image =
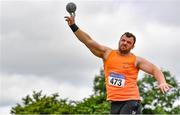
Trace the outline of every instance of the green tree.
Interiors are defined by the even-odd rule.
[[[60,96],[56,93],[51,96],[42,95],[42,91],[36,92],[34,90],[32,96],[27,95],[25,98],[22,98],[22,104],[18,104],[14,107],[12,107],[11,112],[11,114],[60,114],[73,113],[75,106],[68,102],[67,99],[58,99],[58,96]]]
[[[174,103],[176,101],[180,99],[180,86],[179,88],[177,81],[176,83],[175,77],[172,76],[169,71],[163,71],[163,73],[166,79],[167,83],[171,84],[173,87],[169,92],[164,94],[159,90],[157,88],[157,83],[153,76],[148,74],[145,74],[142,80],[139,80],[138,83],[139,88],[141,95],[142,101],[141,99],[142,107],[142,113],[147,114],[180,114],[180,105],[175,106]]]
[[[102,96],[95,96],[93,95],[88,98],[82,100],[84,101],[77,103],[76,107],[77,113],[78,114],[108,114],[109,112],[109,108],[110,106],[108,102],[104,100],[104,96],[100,95]]]
[[[42,91],[38,92],[33,92],[32,96],[27,95],[26,97],[22,99],[22,104],[18,104],[14,107],[12,107],[11,112],[11,114],[108,114],[110,110],[110,105],[106,100],[106,94],[105,81],[104,74],[103,70],[100,70],[100,74],[95,76],[94,81],[94,87],[93,85],[94,94],[89,97],[84,99],[81,101],[68,101],[68,99],[60,99],[58,94],[56,93],[50,96],[42,95]],[[169,71],[163,71],[163,73],[168,83],[172,85],[174,88],[166,94],[162,94],[160,91],[156,89],[157,83],[154,78],[150,75],[146,74],[144,76],[141,80],[138,81],[139,89],[141,94],[142,102],[142,113],[144,114],[148,113],[149,114],[180,114],[180,105],[175,106],[173,105],[176,100],[180,99],[180,89],[175,79],[170,73]]]
[[[101,68],[100,73],[100,75],[96,75],[94,79],[94,83],[93,81],[94,85],[93,88],[95,96],[96,95],[102,95],[106,97],[106,90],[105,81],[104,72]]]
[[[110,109],[110,105],[109,102],[106,101],[106,90],[105,83],[104,72],[101,68],[100,73],[100,74],[95,76],[94,80],[93,84],[94,82],[93,91],[94,89],[94,94],[90,96],[91,97],[85,99],[81,102],[78,102],[76,108],[78,112],[76,113],[79,114],[109,114]]]
[[[59,99],[58,96],[60,96],[56,93],[51,96],[42,95],[42,91],[38,92],[33,92],[32,96],[27,95],[26,97],[22,99],[22,104],[18,104],[14,107],[12,107],[11,112],[13,114],[97,114],[95,113],[102,114],[108,114],[110,109],[110,105],[109,104],[106,100],[106,96],[105,83],[103,70],[101,70],[100,73],[100,75],[95,76],[94,81],[94,94],[92,95],[88,98],[86,98],[81,101],[69,101],[66,99]]]

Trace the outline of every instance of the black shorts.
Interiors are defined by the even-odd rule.
[[[141,110],[140,101],[136,100],[131,100],[127,101],[112,101],[111,104],[111,114],[141,114]]]

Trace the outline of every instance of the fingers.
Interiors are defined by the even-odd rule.
[[[163,94],[169,91],[172,87],[172,86],[166,83],[162,84],[161,84],[157,87],[161,89],[159,90],[161,90]]]
[[[71,25],[75,23],[74,16],[69,16],[71,17],[68,16],[63,17],[65,18],[65,21],[67,21],[68,25]]]
[[[69,17],[65,16],[64,19],[65,17],[65,21],[67,21],[68,25],[70,24],[70,20]]]
[[[165,93],[165,92],[161,87],[160,89],[163,94]]]
[[[73,21],[75,18],[76,17],[72,15],[70,16],[65,16],[64,18],[68,19]]]
[[[169,84],[168,85],[171,89],[173,86]]]
[[[71,22],[71,21],[70,17],[66,16],[63,18],[65,18],[65,22],[66,20],[69,26]]]
[[[66,19],[70,17],[66,16],[63,18],[67,18]]]
[[[64,19],[65,17],[65,21],[70,21],[71,20],[69,16],[65,16]]]

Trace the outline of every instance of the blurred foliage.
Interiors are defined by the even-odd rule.
[[[61,99],[57,93],[50,95],[52,96],[43,95],[41,90],[40,92],[33,91],[32,97],[28,95],[24,98],[22,98],[22,104],[18,104],[14,107],[11,108],[11,114],[109,114],[110,110],[110,105],[108,101],[106,101],[106,92],[104,74],[103,70],[100,70],[100,75],[96,75],[94,79],[94,87],[93,85],[94,94],[89,97],[84,99],[81,101],[70,101],[67,99]],[[150,75],[146,74],[144,76],[141,80],[138,81],[139,89],[141,94],[142,102],[142,113],[145,114],[180,114],[180,105],[174,106],[173,105],[176,100],[180,99],[180,89],[176,81],[169,71],[163,71],[163,73],[168,83],[172,85],[174,88],[166,94],[162,94],[160,91],[156,89],[157,83],[154,78]]]
[[[180,100],[180,86],[179,88],[177,81],[176,82],[175,77],[172,76],[169,71],[163,71],[163,73],[166,79],[167,83],[168,83],[174,87],[170,89],[170,91],[164,94],[159,90],[157,88],[157,82],[152,75],[146,74],[144,75],[143,79],[138,81],[138,84],[141,95],[142,113],[147,114],[180,114],[180,105],[174,106],[175,101]]]
[[[31,98],[28,94],[25,98],[22,99],[23,103],[22,105],[18,104],[14,107],[12,108],[11,113],[14,114],[52,114],[50,113],[56,114],[61,113],[66,114],[64,113],[69,113],[73,112],[73,109],[70,109],[76,107],[74,106],[69,103],[68,103],[67,99],[58,99],[59,95],[57,93],[50,96],[42,95],[42,91],[36,92],[34,90]]]

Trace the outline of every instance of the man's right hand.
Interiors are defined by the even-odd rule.
[[[65,16],[64,19],[65,17],[65,22],[66,20],[69,26],[75,24],[75,17],[73,16]]]

